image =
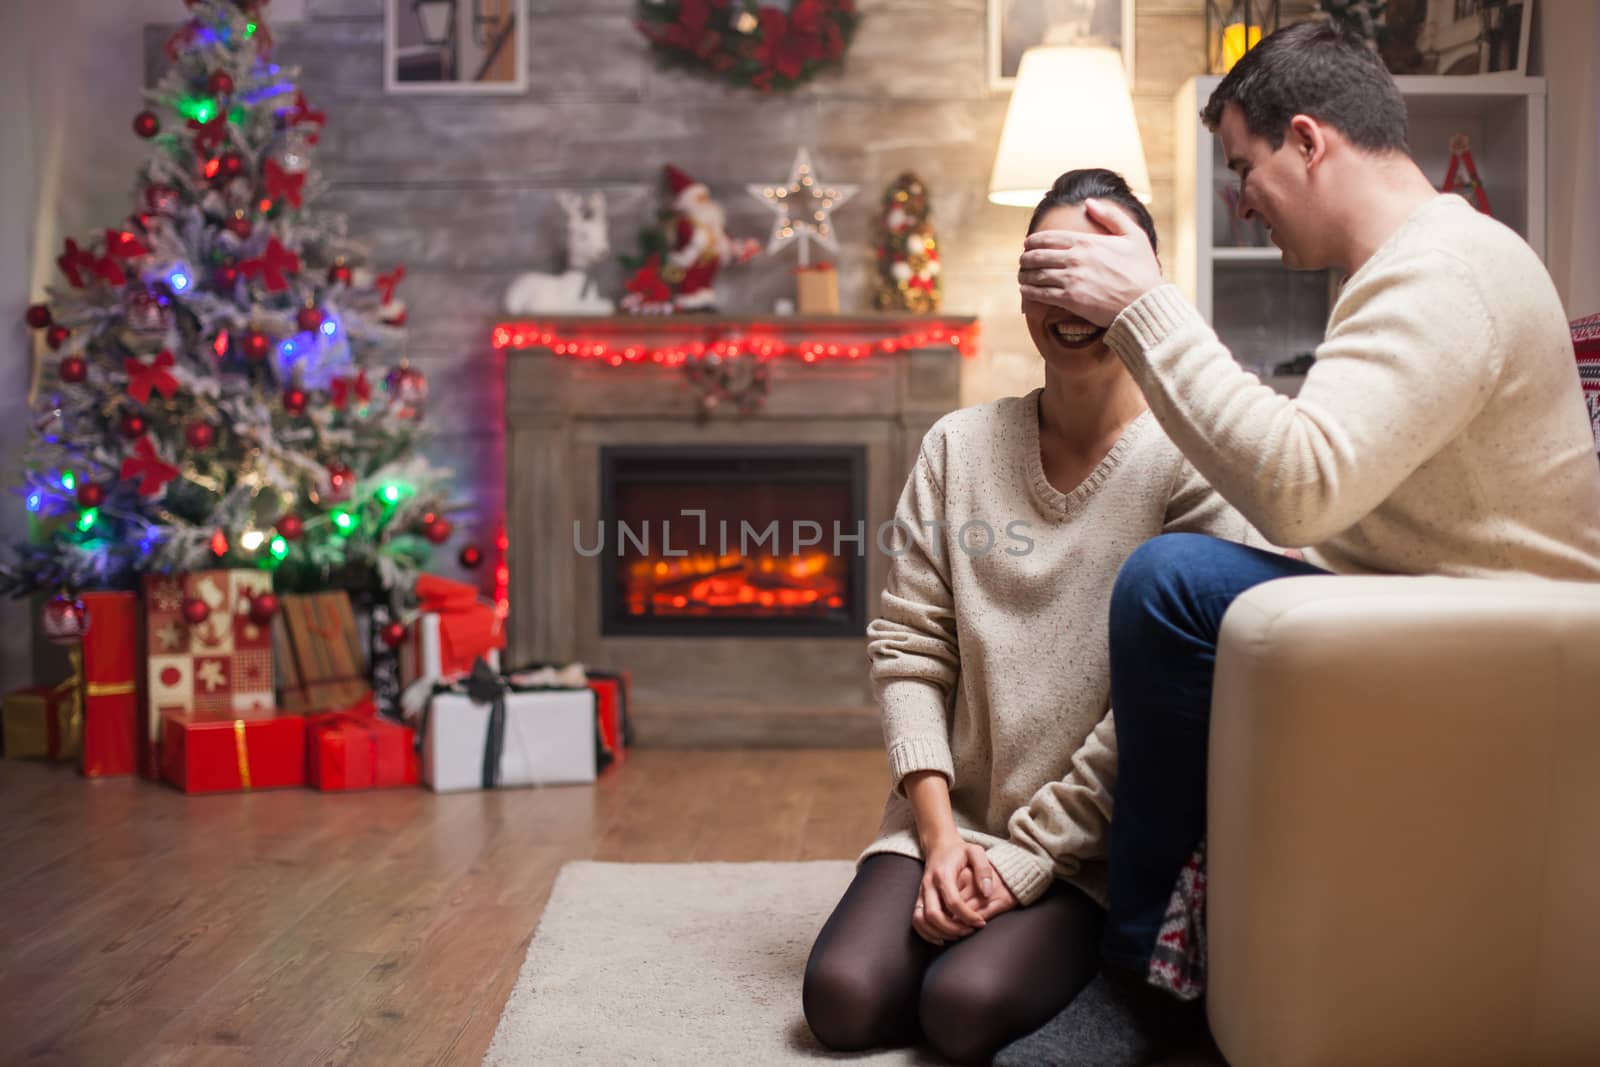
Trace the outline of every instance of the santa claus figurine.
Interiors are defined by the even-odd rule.
[[[680,311],[715,311],[715,278],[723,266],[747,261],[759,252],[759,243],[753,239],[732,239],[726,233],[724,208],[712,198],[706,185],[669,164],[664,171],[672,199],[667,228],[668,251],[661,269],[661,277],[672,289],[674,307]]]

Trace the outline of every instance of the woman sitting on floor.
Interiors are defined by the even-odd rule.
[[[1105,849],[1115,765],[1109,686],[1107,619],[1112,586],[1122,563],[1138,545],[1164,532],[1190,531],[1243,540],[1254,532],[1190,467],[1150,414],[1139,389],[1095,327],[1058,309],[1025,301],[1022,310],[1046,369],[1043,389],[946,415],[925,436],[897,509],[899,547],[870,637],[871,674],[881,703],[893,786],[878,839],[865,850],[849,888],[818,936],[805,972],[803,1002],[807,1022],[822,1045],[843,1051],[914,1043],[919,1035],[950,1060],[980,1062],[1057,1015],[1094,976],[1103,914]],[[1090,197],[1114,202],[1135,217],[1156,246],[1153,221],[1119,176],[1103,169],[1064,174],[1035,210],[1029,229],[1100,231],[1081,206]]]

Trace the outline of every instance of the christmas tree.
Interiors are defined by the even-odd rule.
[[[450,473],[421,456],[426,379],[401,358],[406,310],[394,294],[404,268],[376,274],[361,248],[346,238],[343,218],[309,210],[321,184],[311,162],[325,119],[294,87],[294,72],[276,66],[260,0],[187,0],[188,19],[165,46],[172,65],[133,120],[133,133],[150,141],[149,157],[138,170],[131,218],[82,243],[69,239],[58,262],[63,280],[27,316],[46,341],[20,493],[34,518],[34,535],[0,576],[8,591],[136,587],[141,574],[232,567],[270,568],[280,591],[338,588],[385,593],[399,607],[434,547],[450,538]]]

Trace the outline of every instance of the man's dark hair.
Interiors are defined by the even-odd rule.
[[[1113,202],[1128,212],[1147,235],[1153,252],[1157,249],[1157,238],[1154,222],[1148,210],[1138,199],[1122,176],[1108,169],[1093,168],[1069,171],[1059,177],[1037,206],[1030,220],[1027,233],[1033,234],[1044,214],[1056,207],[1078,205],[1091,198]]]
[[[1326,23],[1302,22],[1277,31],[1246,52],[1213,92],[1200,115],[1207,128],[1215,133],[1227,103],[1239,105],[1250,134],[1266,139],[1274,150],[1281,148],[1293,116],[1302,113],[1336,129],[1355,146],[1374,152],[1407,151],[1407,119],[1404,101],[1394,80],[1375,51],[1362,39]]]

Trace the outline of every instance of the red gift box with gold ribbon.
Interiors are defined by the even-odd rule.
[[[298,716],[263,719],[193,719],[171,713],[164,717],[161,750],[163,778],[189,794],[303,786],[306,782],[306,743],[305,720]]]
[[[312,787],[325,791],[355,790],[415,785],[419,783],[420,765],[412,730],[400,724],[376,716],[373,701],[370,695],[352,707],[341,711],[309,716],[305,719],[308,733],[308,781]]]
[[[80,769],[86,777],[132,776],[138,768],[138,730],[140,694],[140,605],[138,596],[130,592],[92,592],[81,595],[88,617],[77,680],[82,680],[83,736]]]

